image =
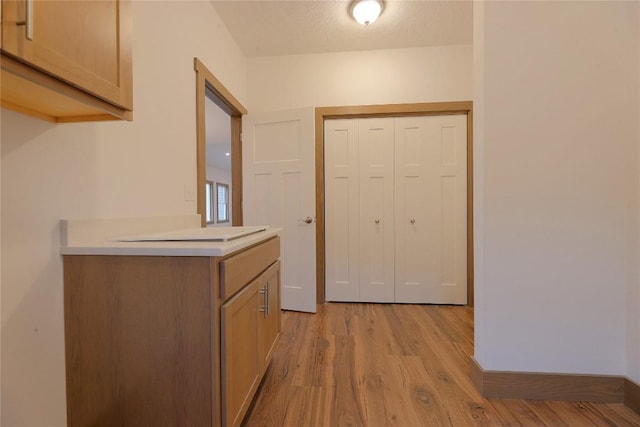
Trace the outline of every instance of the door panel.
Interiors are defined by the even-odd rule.
[[[325,233],[326,299],[330,301],[360,301],[359,289],[358,242],[359,229],[358,174],[358,120],[325,120],[324,136],[325,140],[325,201]]]
[[[313,221],[315,214],[314,112],[312,108],[297,110],[243,116],[243,171],[244,193],[243,208],[245,225],[267,225],[283,229],[281,236],[281,305],[283,309],[311,312],[316,312],[315,255],[315,225]],[[305,218],[311,218],[311,223],[304,222]]]
[[[359,252],[360,300],[372,302],[394,302],[394,296],[394,161],[394,145],[393,118],[359,120],[359,161],[360,239]]]
[[[416,303],[466,304],[466,203],[467,199],[466,178],[466,116],[462,115],[397,118],[395,122],[396,156],[395,168],[396,178],[395,194],[396,198],[396,302]]]

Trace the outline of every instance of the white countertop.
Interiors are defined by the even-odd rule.
[[[236,232],[247,232],[248,227],[199,228],[199,216],[185,216],[181,217],[163,217],[108,220],[61,220],[61,247],[59,252],[63,255],[126,255],[151,256],[225,256],[278,235],[281,229],[264,226],[248,231],[253,233],[241,237],[233,238]],[[224,241],[207,240],[213,238],[232,239]],[[172,240],[160,240],[166,238]]]

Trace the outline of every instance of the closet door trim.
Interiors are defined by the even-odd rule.
[[[460,101],[455,102],[400,104],[349,106],[319,107],[315,109],[316,189],[316,234],[317,238],[316,249],[316,269],[317,299],[318,303],[325,303],[325,259],[324,176],[324,119],[387,117],[394,117],[426,115],[440,115],[465,114],[467,118],[467,305],[474,306],[473,259],[473,128],[473,101]]]

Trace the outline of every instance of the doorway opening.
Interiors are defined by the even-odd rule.
[[[197,212],[201,217],[201,226],[238,226],[243,224],[242,201],[242,157],[241,140],[242,116],[248,113],[242,105],[206,67],[199,59],[195,57],[194,64],[196,75],[196,125],[197,133],[196,150],[197,172]]]

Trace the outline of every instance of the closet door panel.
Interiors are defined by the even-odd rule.
[[[395,118],[395,183],[396,207],[395,211],[396,263],[395,277],[396,285],[395,302],[417,303],[466,304],[466,116],[432,116]]]
[[[424,117],[411,117],[395,119],[395,167],[396,221],[395,226],[396,248],[396,301],[408,303],[415,302],[429,302],[428,284],[439,283],[441,261],[439,247],[433,243],[440,240],[440,210],[437,201],[440,197],[439,186],[439,179],[434,179],[435,171],[435,160],[439,153],[434,142],[437,137],[435,129],[425,126]]]
[[[467,138],[466,115],[440,117],[439,129],[441,149],[441,184],[442,216],[441,220],[442,240],[441,286],[438,288],[439,292],[434,298],[438,302],[450,304],[467,304]]]
[[[359,267],[358,262],[359,224],[358,127],[358,120],[325,120],[324,130],[325,148],[325,215],[326,299],[330,301],[359,301]]]
[[[364,119],[359,121],[359,139],[360,225],[360,260],[359,264],[360,276],[360,301],[375,302],[395,302],[394,278],[394,260],[395,254],[394,235],[394,145],[393,118],[383,118],[381,119]]]

